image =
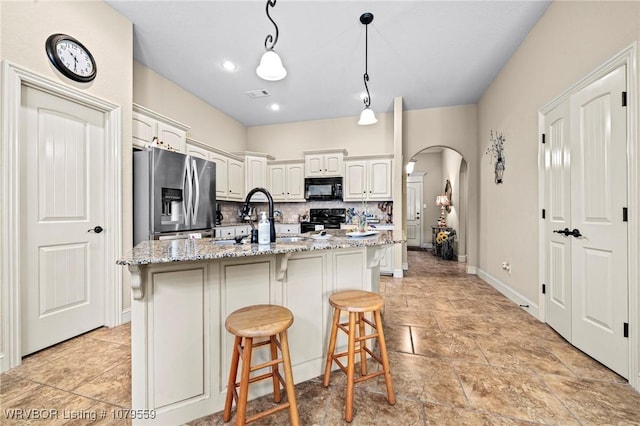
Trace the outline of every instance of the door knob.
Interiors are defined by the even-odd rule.
[[[556,233],[563,234],[566,236],[572,235],[572,231],[571,231],[567,228],[563,229],[565,230],[555,230],[552,232]]]
[[[578,229],[573,229],[570,234],[571,235],[577,238],[582,236],[582,235]]]
[[[97,234],[101,233],[104,229],[102,227],[98,225],[93,228],[90,229],[86,232],[93,232]]]

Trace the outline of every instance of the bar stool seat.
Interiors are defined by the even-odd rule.
[[[236,310],[228,316],[225,322],[226,329],[235,336],[224,411],[223,420],[227,423],[231,418],[231,411],[234,400],[237,407],[236,424],[241,426],[263,418],[278,411],[289,409],[290,420],[292,425],[299,424],[287,335],[287,329],[292,325],[294,318],[290,310],[284,307],[276,305],[253,305]],[[280,385],[285,387],[287,395],[287,401],[269,409],[249,417],[246,414],[249,384],[271,378],[273,381],[274,402],[280,403],[282,399]],[[251,363],[253,348],[270,345],[271,361],[252,366]],[[251,378],[250,373],[254,371],[264,369],[269,367],[271,371]],[[240,382],[236,382],[240,358],[242,358],[242,365]],[[283,364],[285,379],[280,373],[278,364]],[[253,341],[257,338],[269,338],[258,342]],[[282,357],[278,359],[278,347]]]
[[[327,387],[330,381],[331,367],[334,360],[347,377],[347,390],[345,406],[345,421],[350,423],[353,419],[354,384],[377,376],[384,375],[388,403],[394,406],[395,400],[382,324],[381,311],[384,305],[384,299],[376,293],[359,290],[346,290],[333,293],[329,298],[329,303],[334,308],[334,312],[324,375],[323,385]],[[335,353],[337,334],[340,329],[348,335],[348,345],[347,352]],[[366,358],[367,354],[382,366],[383,370],[371,373],[367,372]],[[376,355],[366,344],[366,340],[377,338],[381,356]],[[355,377],[355,353],[359,353],[360,367],[360,377]],[[342,311],[348,312],[349,318],[348,322],[340,323],[340,316]],[[374,330],[372,334],[366,335],[366,324]],[[373,322],[364,316],[369,312],[373,313]],[[347,357],[346,366],[342,363],[339,358]]]

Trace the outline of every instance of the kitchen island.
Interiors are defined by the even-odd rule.
[[[132,275],[132,405],[135,423],[180,424],[221,410],[224,404],[233,338],[224,327],[225,318],[236,309],[247,305],[268,303],[286,306],[293,312],[295,320],[289,331],[289,338],[294,380],[298,383],[322,375],[331,315],[327,297],[335,291],[347,289],[379,290],[379,263],[386,250],[404,239],[390,231],[380,231],[367,236],[350,237],[347,230],[331,230],[331,236],[325,239],[307,234],[278,238],[275,243],[263,246],[247,243],[237,244],[232,240],[202,239],[155,241],[143,241],[117,263],[128,267]],[[271,386],[265,382],[251,386],[250,399],[272,392]],[[265,361],[268,354],[258,351],[253,359]],[[346,346],[344,338],[338,345]]]

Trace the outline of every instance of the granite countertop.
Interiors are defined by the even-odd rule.
[[[332,230],[326,231],[331,236],[325,240],[320,240],[312,238],[310,233],[294,235],[288,234],[280,236],[286,239],[263,246],[246,242],[241,244],[229,243],[235,241],[215,238],[168,240],[152,240],[144,241],[135,246],[129,253],[115,262],[120,265],[137,265],[167,263],[174,262],[207,260],[225,258],[280,254],[318,250],[336,249],[393,244],[403,242],[404,238],[395,237],[393,231],[380,230],[369,236],[347,236],[348,230]]]

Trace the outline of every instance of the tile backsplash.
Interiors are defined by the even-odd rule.
[[[274,210],[279,210],[282,214],[282,222],[296,222],[303,216],[309,214],[309,209],[314,208],[346,208],[348,212],[352,210],[359,214],[364,210],[368,215],[372,215],[379,218],[380,223],[387,223],[388,217],[385,210],[380,209],[378,202],[371,202],[364,204],[360,202],[320,201],[312,201],[303,203],[274,203]],[[219,203],[224,217],[222,224],[242,223],[237,211],[242,207],[243,203],[239,202],[229,202],[223,201]],[[256,208],[257,212],[268,210],[268,203],[252,203],[252,207]],[[349,223],[349,216],[346,223]]]

